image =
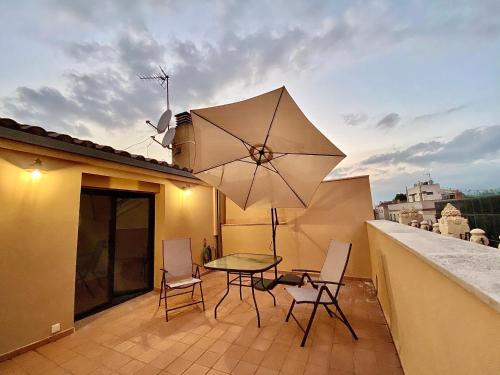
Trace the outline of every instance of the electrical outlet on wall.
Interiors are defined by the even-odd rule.
[[[61,330],[61,326],[60,323],[56,323],[51,326],[51,333],[53,334],[59,332]]]

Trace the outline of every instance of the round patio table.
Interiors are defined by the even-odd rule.
[[[264,272],[274,267],[282,261],[282,257],[272,255],[245,253],[237,253],[224,256],[207,263],[203,266],[207,269],[226,272],[227,276],[227,287],[226,292],[216,306],[214,311],[214,315],[217,320],[217,310],[219,306],[229,293],[229,289],[231,285],[239,286],[240,290],[240,301],[242,298],[242,287],[250,287],[252,291],[252,295],[257,316],[257,324],[260,329],[260,316],[257,303],[255,296],[255,289],[265,291],[273,297],[274,306],[276,306],[276,301],[274,296],[270,290],[272,288],[264,283],[263,272]],[[253,276],[260,273],[260,279]],[[230,275],[238,275],[231,280]]]

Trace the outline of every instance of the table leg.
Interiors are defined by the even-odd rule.
[[[226,297],[228,295],[229,291],[230,284],[229,277],[229,272],[227,272],[227,288],[226,292],[219,302],[217,304],[214,311],[214,316],[216,320],[217,318],[217,310],[219,306]]]
[[[242,300],[242,280],[241,278],[242,276],[240,271],[239,276],[239,286],[240,300]]]
[[[258,308],[257,303],[255,296],[255,291],[254,286],[253,275],[250,276],[251,284],[252,294],[255,307],[257,314],[258,329],[259,327],[260,329],[260,316]]]

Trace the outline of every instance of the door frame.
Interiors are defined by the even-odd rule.
[[[154,249],[155,227],[155,208],[156,194],[152,192],[151,193],[87,187],[81,187],[81,194],[88,194],[104,196],[108,196],[115,199],[111,199],[111,217],[108,247],[108,301],[78,314],[74,312],[74,320],[77,321],[94,314],[120,304],[145,293],[152,291],[154,288]],[[119,198],[147,198],[149,201],[149,213],[148,220],[149,224],[148,233],[148,241],[147,254],[150,260],[148,270],[148,274],[147,287],[135,290],[125,294],[115,295],[114,290],[114,271],[116,240],[116,200]],[[75,300],[76,298],[76,277],[75,279]]]

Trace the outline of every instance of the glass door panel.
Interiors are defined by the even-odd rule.
[[[150,198],[118,198],[116,204],[116,232],[114,262],[114,295],[119,296],[125,293],[131,293],[145,289],[149,287],[151,276],[151,260],[150,251],[151,247],[150,228]]]
[[[109,291],[110,285],[108,276],[109,270],[109,256],[110,232],[112,213],[112,200],[110,196],[95,195],[82,193],[81,197],[76,268],[75,301],[75,315],[79,315],[109,302]]]
[[[105,190],[84,189],[81,194],[79,227],[77,251],[75,293],[75,318],[79,319],[139,295],[153,289],[153,252],[154,230],[154,195],[150,194]]]

